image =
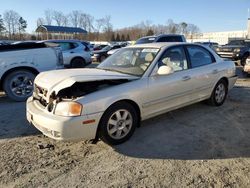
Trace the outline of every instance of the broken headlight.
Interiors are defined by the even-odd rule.
[[[57,103],[55,109],[54,114],[56,115],[69,117],[70,115],[70,117],[75,116],[80,116],[82,111],[82,105],[79,103],[71,101],[67,102],[66,101],[64,102],[65,101]]]

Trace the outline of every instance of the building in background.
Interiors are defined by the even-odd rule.
[[[250,39],[250,18],[248,18],[247,23],[247,28],[246,30],[234,31],[216,32],[207,32],[199,34],[192,36],[188,35],[187,37],[187,41],[190,42],[216,42],[222,45],[225,44],[227,44],[230,40],[241,39],[246,39],[246,38]]]
[[[84,37],[87,33],[87,31],[81,28],[75,27],[69,27],[57,26],[45,25],[41,25],[36,29],[37,37],[37,38],[41,40],[56,39],[72,39],[74,38],[83,39]]]

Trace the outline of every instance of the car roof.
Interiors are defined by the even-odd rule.
[[[136,44],[131,46],[125,47],[128,48],[138,47],[143,48],[159,48],[168,47],[173,45],[182,44],[191,44],[193,43],[179,42],[156,42],[152,43],[138,44]]]
[[[152,38],[156,38],[168,36],[184,36],[181,34],[160,34],[158,35],[154,35],[142,37],[138,39],[139,41],[139,39]]]

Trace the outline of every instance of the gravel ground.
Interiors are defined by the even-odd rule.
[[[250,79],[240,79],[231,91],[224,105],[220,107],[213,107],[200,103],[176,110],[143,122],[142,127],[138,128],[132,138],[127,142],[121,145],[113,147],[107,145],[100,141],[96,145],[84,141],[76,142],[58,142],[43,136],[25,120],[25,103],[16,103],[9,100],[4,94],[0,93],[0,177],[0,187],[203,187],[250,187],[250,113],[249,109],[250,103]]]

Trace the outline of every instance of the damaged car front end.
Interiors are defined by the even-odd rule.
[[[61,140],[72,140],[84,138],[85,139],[91,139],[95,138],[98,124],[104,110],[99,110],[94,113],[87,109],[89,104],[84,105],[81,100],[89,94],[115,86],[125,83],[138,78],[133,76],[125,75],[104,70],[92,69],[75,70],[73,69],[68,71],[66,75],[64,70],[46,72],[39,75],[35,80],[33,95],[27,101],[27,120],[31,123],[45,135],[54,139]]]

